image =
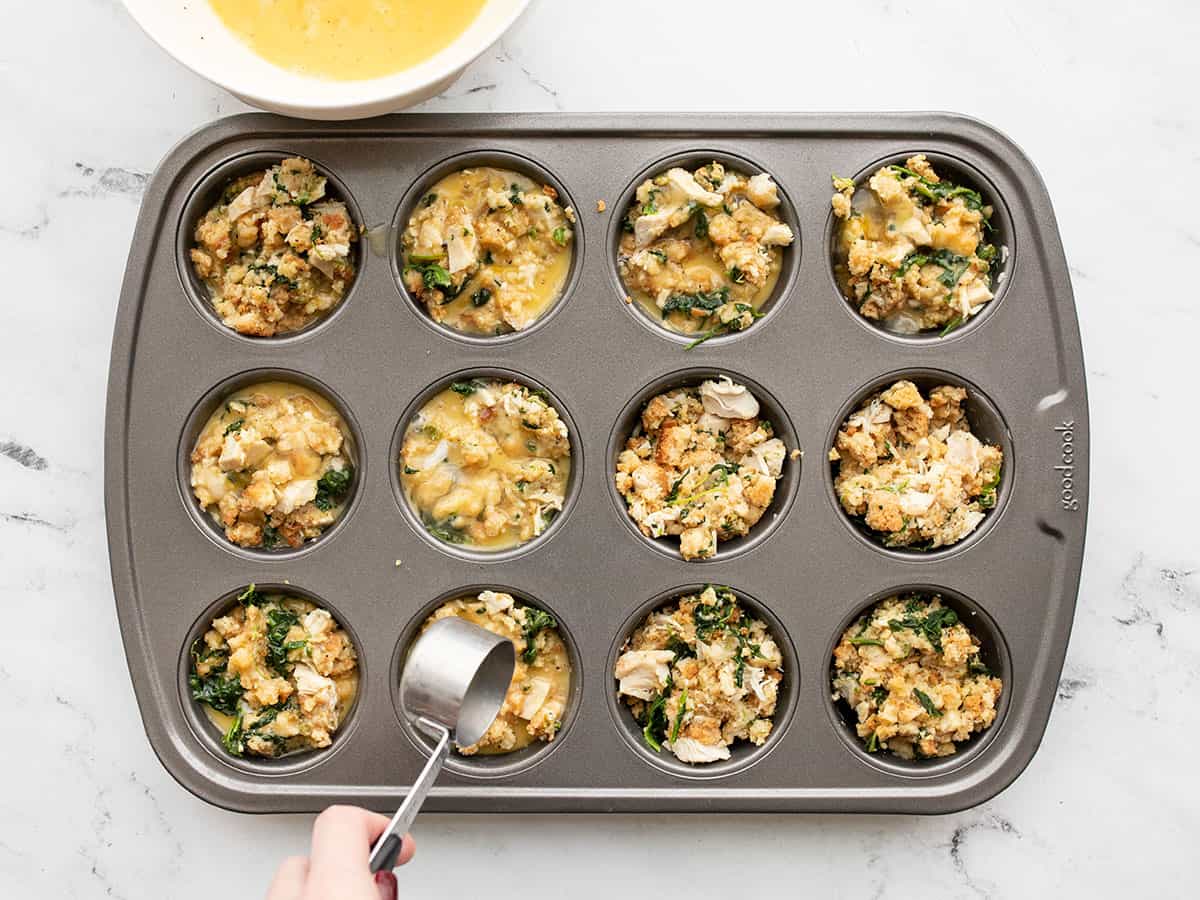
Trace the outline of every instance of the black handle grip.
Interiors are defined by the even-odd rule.
[[[394,869],[403,847],[403,837],[393,834],[386,838],[374,862],[371,866],[371,872],[376,873],[381,871]]]

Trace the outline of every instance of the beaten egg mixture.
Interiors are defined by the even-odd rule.
[[[418,203],[402,235],[403,282],[412,295],[425,304],[432,319],[462,332],[491,335],[523,330],[537,320],[561,294],[569,272],[573,250],[575,211],[561,207],[555,187],[537,184],[525,175],[500,168],[482,167],[457,171],[439,180]]]
[[[401,452],[401,482],[407,500],[429,532],[442,541],[495,551],[518,546],[542,534],[563,508],[571,465],[571,450],[567,427],[546,397],[521,384],[494,379],[478,378],[455,382],[431,399],[413,418],[406,429]]]
[[[958,744],[993,724],[1003,684],[980,659],[980,643],[952,609],[945,607],[938,596],[911,595],[885,598],[845,631],[833,654],[833,697],[847,702],[857,717],[856,731],[870,753],[884,749],[904,759],[940,757],[955,754]]]
[[[747,615],[730,588],[708,585],[699,595],[687,595],[649,614],[624,645],[613,670],[619,693],[643,727],[644,742],[657,753],[665,745],[681,762],[707,763],[731,758],[730,746],[741,739],[762,746],[771,732],[783,670],[782,654],[764,622]]]
[[[640,184],[624,222],[617,263],[620,274],[632,297],[671,330],[699,336],[692,346],[714,335],[747,329],[761,314],[759,308],[770,297],[780,272],[783,249],[795,240],[791,229],[778,219],[779,189],[767,173],[748,177],[714,162],[690,172],[678,166]]]
[[[328,746],[353,705],[358,687],[358,661],[352,642],[327,611],[304,599],[281,594],[265,594],[251,584],[231,610],[212,621],[210,629],[191,647],[190,689],[193,699],[203,704],[206,714],[223,735],[223,745],[230,754],[275,757]]]
[[[307,159],[291,158],[260,172],[240,177],[227,186],[220,199],[196,224],[190,258],[195,272],[208,288],[213,307],[226,326],[246,335],[271,336],[301,329],[319,319],[339,303],[356,276],[350,247],[359,237],[344,202],[326,197],[326,180]]]
[[[482,8],[486,0],[305,0],[208,0],[225,26],[262,58],[282,68],[315,77],[339,80],[358,80],[386,76],[414,66],[436,55],[468,28]]]
[[[456,749],[464,755],[492,755],[508,753],[528,746],[536,741],[553,741],[561,728],[570,690],[571,668],[566,645],[559,633],[557,621],[544,611],[515,601],[510,594],[487,590],[477,595],[451,600],[437,609],[425,623],[424,628],[436,621],[451,616],[462,618],[512,641],[516,652],[516,668],[501,710],[479,743]]]
[[[285,382],[268,382],[241,389],[216,409],[202,430],[190,457],[192,466],[190,481],[194,496],[223,528],[228,539],[239,546],[272,548],[283,543],[294,548],[318,535],[341,515],[354,477],[347,427],[331,404],[313,391]]]

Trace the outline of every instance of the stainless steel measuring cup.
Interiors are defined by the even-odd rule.
[[[454,744],[465,746],[479,742],[501,709],[515,669],[515,649],[510,640],[457,617],[447,617],[431,624],[412,647],[400,678],[400,701],[403,713],[421,730],[437,741],[435,749],[386,829],[372,849],[369,862],[371,872],[392,868],[401,850],[404,833],[408,831]]]

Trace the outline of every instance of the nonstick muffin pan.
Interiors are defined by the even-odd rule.
[[[1083,551],[1088,493],[1088,411],[1080,341],[1067,269],[1047,191],[1032,164],[1008,139],[978,121],[945,114],[698,116],[407,116],[325,125],[252,114],[215,122],[182,141],[164,160],[148,186],[135,232],[116,322],[107,402],[106,511],[115,597],[130,670],[148,737],[167,769],[188,789],[218,806],[258,812],[315,810],[337,801],[391,809],[424,762],[419,739],[397,714],[396,680],[408,639],[439,600],[484,588],[507,590],[557,616],[575,665],[572,695],[558,739],[506,757],[456,758],[433,792],[428,808],[450,811],[782,811],[947,812],[983,802],[1008,785],[1034,756],[1049,715],[1070,631]],[[396,472],[397,439],[407,413],[434,388],[469,374],[507,374],[548,391],[570,427],[574,465],[566,507],[540,540],[488,556],[435,542],[404,507]],[[685,350],[686,338],[666,332],[623,296],[614,252],[629,196],[644,173],[676,160],[699,163],[738,159],[775,177],[796,242],[785,252],[778,290],[753,328]],[[831,174],[865,177],[883,164],[916,152],[982,190],[995,207],[996,240],[1009,248],[996,298],[968,324],[940,339],[888,335],[857,315],[838,293],[831,263]],[[459,162],[513,165],[552,184],[576,211],[575,257],[564,295],[533,329],[493,338],[460,335],[436,325],[398,283],[398,230],[426,187]],[[772,507],[748,537],[721,545],[714,559],[689,563],[636,532],[611,481],[616,457],[643,401],[665,387],[721,373],[753,386],[781,438],[804,453],[787,464]],[[368,231],[358,248],[359,276],[338,309],[301,333],[269,339],[241,337],[217,322],[186,261],[192,226],[228,179],[291,154],[314,160]],[[772,734],[764,748],[738,747],[727,764],[689,767],[648,751],[615,691],[611,668],[620,644],[649,608],[707,582],[729,585],[774,628],[788,667]],[[362,681],[355,709],[328,750],[271,761],[229,758],[186,691],[187,651],[191,640],[250,582],[293,590],[330,609],[357,642]],[[955,546],[926,554],[884,549],[841,512],[826,454],[844,415],[871,390],[900,376],[969,387],[971,420],[979,436],[1002,445],[1006,459],[997,504],[977,531]],[[355,489],[338,524],[297,551],[248,551],[229,545],[190,497],[186,458],[199,427],[227,390],[259,380],[296,380],[334,401],[353,433],[357,468]],[[950,757],[915,763],[866,752],[830,696],[830,657],[843,628],[878,597],[911,589],[937,590],[982,640],[985,660],[1005,681],[997,722]]]

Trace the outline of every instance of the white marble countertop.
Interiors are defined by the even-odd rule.
[[[1200,78],[1200,7],[1168,0],[1106,5],[1020,0],[999,4],[868,2],[814,4],[686,2],[541,2],[429,110],[949,109],[982,117],[1013,136],[1040,167],[1054,201],[1074,279],[1091,391],[1093,501],[1080,605],[1059,696],[1041,751],[1017,784],[981,808],[946,817],[423,817],[418,824],[419,856],[401,876],[402,896],[431,896],[445,885],[466,896],[527,896],[540,889],[601,897],[615,887],[676,889],[699,873],[698,896],[735,896],[759,883],[821,897],[922,896],[1183,896],[1194,891],[1189,865],[1200,830],[1194,760],[1200,732],[1191,712],[1200,684],[1200,550],[1184,509],[1200,499],[1197,478],[1181,465],[1164,477],[1143,463],[1147,436],[1186,452],[1200,437],[1191,409],[1198,316],[1190,267],[1200,263],[1200,236],[1186,188],[1200,173],[1200,114],[1193,95]],[[111,327],[128,243],[146,176],[181,135],[241,105],[172,62],[142,35],[114,0],[45,0],[8,9],[0,65],[6,210],[0,217],[0,260],[12,281],[5,293],[0,405],[0,576],[8,625],[0,633],[0,691],[10,710],[0,743],[0,894],[6,897],[208,898],[217,895],[259,897],[278,858],[305,849],[310,817],[247,817],[209,807],[180,788],[156,761],[143,735],[118,639],[103,526],[101,437]],[[729,49],[712,57],[700,52],[712,40]]]

